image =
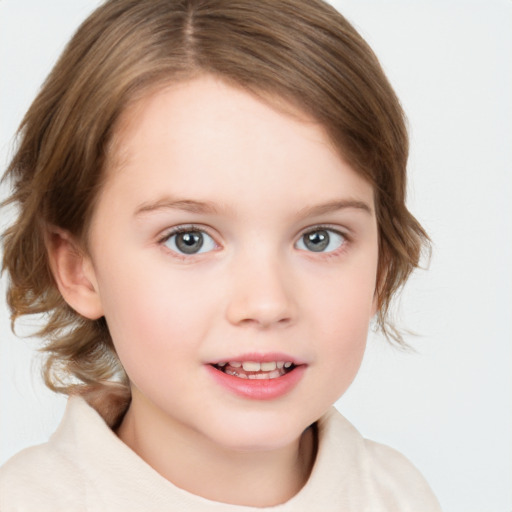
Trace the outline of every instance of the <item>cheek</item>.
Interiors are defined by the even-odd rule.
[[[333,394],[335,399],[345,391],[356,375],[361,363],[364,354],[370,321],[373,315],[373,303],[375,284],[375,279],[372,271],[349,271],[333,276],[327,289],[317,292],[313,298],[317,317],[316,325],[318,330],[316,340],[321,347],[324,364],[325,378],[336,384]]]
[[[376,280],[376,258],[368,258],[368,261],[359,261],[341,270],[336,270],[322,277],[322,285],[315,288],[310,288],[311,302],[319,315],[323,317],[322,325],[326,326],[330,331],[335,330],[348,339],[359,339],[361,333],[366,333],[374,311],[374,303]]]
[[[332,320],[324,323],[324,331],[321,335],[324,341],[321,348],[321,352],[316,367],[316,372],[321,390],[316,396],[322,396],[329,405],[337,401],[347,390],[355,378],[361,365],[365,351],[369,324],[368,316],[355,309],[332,312],[330,316]],[[315,396],[311,396],[313,401]]]
[[[141,366],[152,366],[156,372],[159,366],[169,369],[178,359],[186,360],[186,354],[197,347],[208,331],[212,310],[214,286],[198,289],[201,279],[167,273],[164,268],[157,269],[154,265],[142,264],[137,267],[120,265],[120,268],[132,268],[131,272],[121,273],[110,270],[100,281],[105,294],[101,297],[107,322],[116,350],[123,365],[130,375],[130,368]]]

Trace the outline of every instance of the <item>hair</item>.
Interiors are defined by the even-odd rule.
[[[397,98],[372,50],[346,19],[331,6],[319,0],[110,0],[98,8],[80,27],[64,51],[20,125],[17,150],[3,178],[12,181],[13,193],[3,204],[17,205],[18,217],[3,235],[4,254],[2,268],[9,276],[7,298],[13,326],[21,315],[42,314],[46,322],[37,334],[47,341],[42,349],[46,356],[43,372],[46,384],[56,392],[71,393],[78,389],[101,390],[117,379],[126,391],[128,382],[114,349],[105,319],[88,320],[71,309],[60,295],[51,272],[45,245],[45,234],[49,225],[61,228],[84,241],[108,162],[118,119],[128,105],[157,88],[208,73],[260,96],[283,99],[322,125],[345,160],[373,186],[379,234],[379,261],[377,274],[378,324],[387,337],[403,344],[403,336],[388,320],[390,301],[419,262],[423,248],[428,246],[427,234],[406,208],[406,169],[408,153],[408,138],[404,114]]]

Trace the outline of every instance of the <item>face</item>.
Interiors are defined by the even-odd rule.
[[[207,77],[167,88],[141,100],[125,114],[117,135],[116,165],[110,168],[90,225],[89,252],[95,287],[120,359],[130,379],[135,409],[144,410],[148,420],[193,433],[222,447],[239,450],[273,449],[293,442],[341,396],[356,375],[363,355],[369,322],[375,311],[375,292],[378,255],[378,238],[372,187],[338,156],[321,127],[298,113],[292,116],[241,90]]]

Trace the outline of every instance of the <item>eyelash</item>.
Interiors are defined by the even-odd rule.
[[[202,227],[195,225],[192,224],[188,225],[182,225],[172,228],[168,231],[159,239],[159,243],[163,243],[170,239],[172,236],[183,233],[194,232],[198,231],[199,232],[204,232],[208,234],[204,227]]]
[[[158,244],[163,246],[167,242],[174,236],[184,233],[199,232],[204,233],[210,237],[215,242],[216,246],[218,246],[213,236],[209,234],[207,230],[203,227],[191,224],[189,225],[181,225],[171,229],[165,233],[162,237],[157,240]],[[193,257],[198,255],[192,254],[189,255],[175,251],[169,248],[166,248],[173,256],[183,260],[187,260]]]
[[[343,238],[343,240],[340,247],[328,252],[323,252],[306,251],[308,255],[312,255],[316,257],[321,257],[325,259],[334,258],[339,256],[344,253],[347,249],[352,240],[348,233],[339,229],[339,228],[329,225],[316,225],[302,231],[295,245],[307,235],[313,233],[321,231],[326,231],[337,235]]]
[[[302,240],[304,236],[320,231],[326,231],[342,237],[343,241],[340,247],[328,252],[319,251],[319,252],[303,250],[302,251],[317,257],[330,258],[338,256],[345,252],[348,244],[350,244],[351,240],[350,236],[345,232],[333,227],[329,225],[316,225],[302,230],[294,245],[294,247]],[[188,225],[181,225],[171,229],[158,239],[158,244],[163,246],[167,242],[174,236],[183,233],[197,232],[204,233],[214,241],[217,248],[218,245],[214,238],[204,227],[192,224]],[[183,260],[187,260],[202,253],[186,255],[188,254],[181,253],[169,248],[166,248],[173,256]]]

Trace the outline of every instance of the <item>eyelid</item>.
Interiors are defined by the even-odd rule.
[[[340,225],[324,224],[319,224],[317,225],[312,225],[302,229],[298,235],[297,240],[298,240],[303,236],[309,233],[321,230],[331,231],[336,233],[342,236],[348,240],[351,239],[351,234],[349,229],[338,226]]]
[[[200,232],[205,234],[212,239],[217,249],[220,247],[217,237],[212,234],[210,229],[207,226],[195,224],[179,224],[181,225],[174,226],[167,229],[157,238],[157,243],[162,246],[175,235],[179,235],[181,233],[196,232]],[[166,247],[167,250],[178,258],[185,258],[189,259],[212,251],[208,251],[201,253],[187,255],[176,251],[170,248]]]
[[[352,240],[350,232],[347,228],[342,228],[338,225],[318,224],[302,229],[293,246],[296,247],[305,235],[319,231],[325,230],[336,234],[344,239],[343,243],[337,248],[330,251],[320,251],[316,252],[298,248],[299,250],[303,251],[309,255],[315,255],[319,257],[328,257],[335,256],[346,250],[347,246]]]
[[[216,238],[211,232],[210,228],[206,226],[197,224],[189,224],[181,224],[165,229],[162,234],[158,236],[159,243],[168,239],[172,236],[177,234],[195,231],[202,232],[207,234],[214,239]]]

